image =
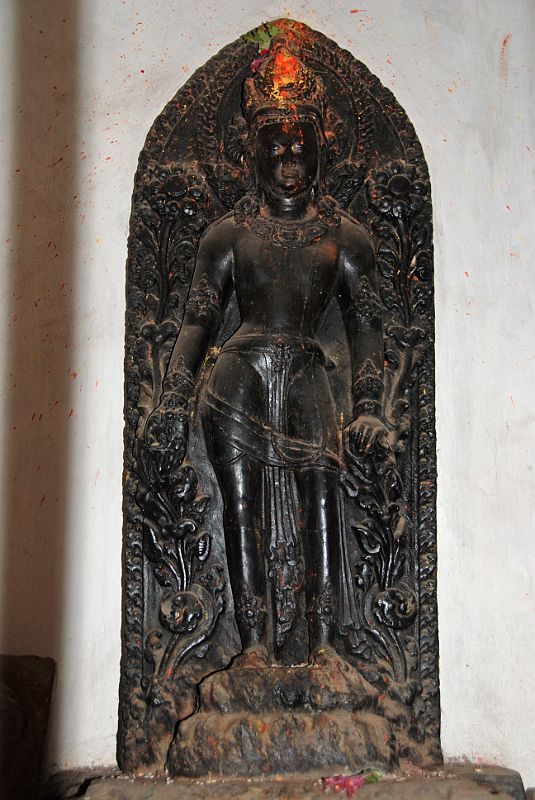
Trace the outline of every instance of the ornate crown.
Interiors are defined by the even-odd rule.
[[[301,52],[283,36],[276,36],[271,43],[269,54],[260,65],[254,77],[245,79],[243,97],[243,112],[249,126],[257,126],[274,121],[286,121],[290,119],[309,119],[322,129],[325,106],[325,95],[323,82],[301,59]]]

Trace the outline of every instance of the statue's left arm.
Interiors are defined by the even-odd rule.
[[[339,253],[337,297],[347,334],[351,353],[353,420],[346,428],[351,444],[360,452],[366,452],[376,439],[381,438],[387,432],[383,420],[384,364],[384,351],[382,317],[382,306],[379,298],[374,250],[371,241],[361,226],[345,217],[342,222],[342,239]]]

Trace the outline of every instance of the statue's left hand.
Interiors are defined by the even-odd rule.
[[[367,454],[375,442],[380,442],[387,436],[388,431],[385,425],[378,417],[370,414],[366,414],[360,416],[349,424],[344,430],[344,436],[347,436],[350,448],[359,455],[363,456]]]

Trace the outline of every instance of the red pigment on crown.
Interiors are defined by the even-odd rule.
[[[275,91],[283,96],[286,94],[286,90],[295,84],[300,68],[299,62],[294,56],[288,55],[279,50],[275,55],[273,63],[273,83]]]
[[[272,77],[275,94],[280,98],[281,104],[289,105],[293,112],[292,119],[295,123],[299,121],[299,116],[295,102],[290,102],[288,90],[294,87],[297,81],[301,66],[297,58],[282,51],[277,51],[274,57]]]

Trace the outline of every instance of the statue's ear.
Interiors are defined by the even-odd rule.
[[[328,142],[325,135],[319,136],[319,182],[321,185],[324,181],[327,173],[329,157],[329,149]]]
[[[243,178],[249,190],[255,189],[258,185],[257,165],[256,162],[254,148],[253,144],[248,140],[244,155],[243,166]]]
[[[229,161],[236,166],[243,164],[247,147],[248,133],[247,124],[242,114],[235,115],[224,131],[223,139],[224,151]]]

